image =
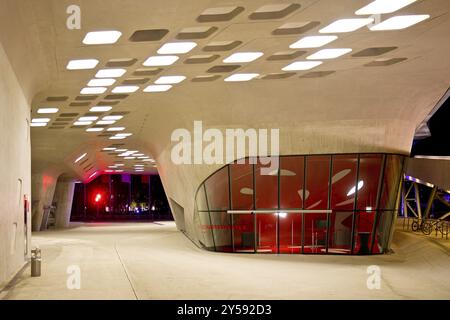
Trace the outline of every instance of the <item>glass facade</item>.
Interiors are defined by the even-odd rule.
[[[390,232],[393,224],[397,209],[398,190],[403,172],[404,156],[392,154],[338,154],[334,155],[313,155],[283,156],[277,157],[276,168],[270,171],[254,157],[229,164],[209,176],[200,186],[196,195],[196,207],[194,221],[201,245],[208,250],[222,252],[249,253],[312,254],[376,254],[385,253],[388,249]]]
[[[71,216],[71,221],[85,221],[127,219],[157,219],[166,220],[172,218],[168,202],[160,179],[158,175],[107,174],[99,176],[87,184],[80,183],[76,183],[75,188]]]

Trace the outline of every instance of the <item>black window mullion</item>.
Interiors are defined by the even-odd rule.
[[[359,180],[360,160],[360,156],[358,153],[357,164],[356,180],[355,187],[354,205],[353,208],[352,226],[351,235],[351,254],[354,254],[355,238],[355,233],[354,235],[355,230],[356,218],[357,202],[358,188]]]

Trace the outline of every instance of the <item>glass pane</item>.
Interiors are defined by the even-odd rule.
[[[207,194],[207,198],[210,210],[227,210],[229,207],[229,195],[228,172],[228,165],[215,173],[205,181],[205,186]]]
[[[377,195],[381,171],[383,155],[361,155],[360,159],[359,176],[359,180],[364,182],[364,186],[358,191],[357,202],[357,208],[361,210],[369,210],[376,209],[377,205],[376,203],[377,199]]]
[[[273,170],[269,169],[266,165],[257,164],[255,165],[255,183],[256,195],[255,199],[256,203],[256,208],[263,209],[278,209],[278,167]]]
[[[392,227],[394,211],[383,211],[378,213],[379,215],[377,226],[375,234],[375,240],[374,247],[372,252],[373,254],[378,253],[385,253],[388,243],[390,232],[391,227]]]
[[[257,253],[277,253],[277,214],[256,214],[257,239]]]
[[[305,196],[305,209],[312,210],[323,209],[327,209],[328,205],[328,192],[329,178],[330,156],[309,156],[306,158],[307,164],[306,185]]]
[[[355,241],[354,254],[370,254],[371,252],[372,234],[375,215],[375,211],[367,212],[361,211],[355,213]]]
[[[231,215],[226,212],[211,212],[210,215],[211,217],[213,234],[214,238],[214,242],[216,247],[216,251],[225,252],[233,252],[232,246],[231,227]]]
[[[327,222],[327,213],[306,213],[304,220],[304,253],[309,253],[324,254],[326,251],[326,244]]]
[[[388,155],[386,161],[385,172],[384,172],[382,192],[380,204],[380,208],[383,209],[393,210],[395,208],[395,204],[397,197],[397,191],[402,170],[402,157],[395,155]]]
[[[232,214],[233,227],[233,231],[234,251],[237,252],[250,253],[254,253],[255,236],[254,229],[254,214]]]
[[[280,176],[280,208],[284,209],[301,208],[303,207],[303,201],[302,201],[304,185],[304,156],[293,156],[291,157],[280,157],[280,169],[281,167]]]
[[[202,211],[206,211],[208,210],[205,193],[204,184],[202,184],[200,188],[199,188],[197,192],[196,199],[197,209]]]
[[[332,183],[331,200],[331,208],[338,210],[354,210],[355,188],[357,173],[357,155],[337,155],[333,157],[333,169],[331,183]]]
[[[302,229],[302,213],[279,213],[279,253],[286,253],[288,254],[301,253],[301,243],[302,239],[301,235]]]
[[[201,244],[205,249],[213,251],[215,250],[214,245],[213,239],[212,228],[209,218],[208,212],[198,212],[199,219],[200,225],[199,223],[201,236],[199,240]]]
[[[332,212],[330,215],[330,226],[329,233],[330,231],[329,242],[329,247],[328,252],[332,254],[351,254],[351,236],[353,216],[353,212]]]
[[[253,196],[254,192],[253,183],[253,164],[239,164],[235,163],[230,165],[231,182],[232,190],[232,208],[237,209],[244,210],[253,209]]]

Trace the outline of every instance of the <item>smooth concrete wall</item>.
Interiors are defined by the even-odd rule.
[[[55,223],[57,228],[59,229],[68,227],[70,222],[70,216],[72,207],[75,184],[74,180],[69,178],[59,178],[57,182],[54,194],[53,203],[56,207],[55,216],[56,221]]]
[[[414,158],[410,159],[409,158],[406,174],[411,176],[436,185],[440,188],[447,190],[450,190],[450,160],[439,160],[425,159]]]
[[[39,231],[43,230],[42,225],[44,214],[44,210],[52,205],[52,203],[59,174],[60,173],[50,170],[42,173],[33,173],[32,178],[32,227],[33,231]]]
[[[23,92],[1,43],[0,44],[0,161],[0,240],[0,288],[23,266],[30,251],[25,247],[25,236],[29,245],[31,238],[31,214],[27,214],[28,226],[24,222],[24,197],[31,198],[30,177],[31,166],[30,145],[30,131],[29,127],[30,115],[30,108]]]

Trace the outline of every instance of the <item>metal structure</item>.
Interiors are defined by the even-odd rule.
[[[403,230],[410,230],[416,232],[421,232],[426,235],[436,235],[434,236],[448,239],[450,224],[446,219],[450,217],[450,203],[444,196],[450,194],[447,190],[443,190],[432,184],[409,176],[405,176],[403,181],[401,215],[403,218]],[[433,212],[433,207],[437,202],[444,207],[448,208],[448,212],[443,212],[438,218],[439,213]]]

